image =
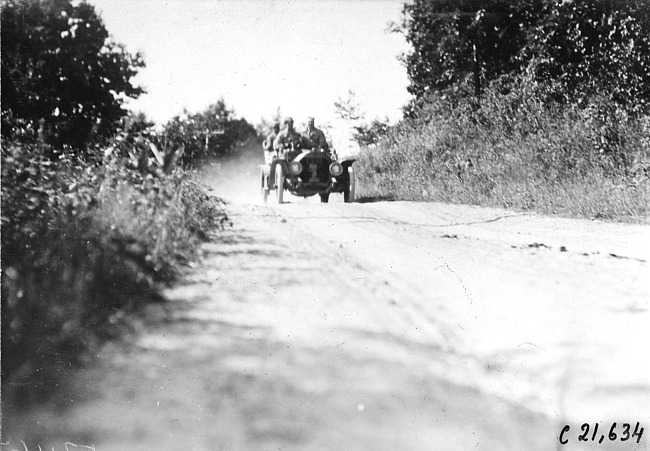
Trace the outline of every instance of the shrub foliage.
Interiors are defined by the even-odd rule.
[[[156,297],[156,281],[169,280],[179,267],[196,257],[197,245],[226,219],[217,202],[207,196],[191,172],[178,169],[169,174],[163,173],[151,160],[145,167],[132,159],[133,145],[148,153],[147,142],[138,144],[123,133],[113,140],[106,153],[82,157],[43,145],[2,140],[2,370],[5,377],[20,368],[21,378],[47,377],[48,371],[59,368],[54,362],[75,363],[117,330],[115,326],[124,315]]]

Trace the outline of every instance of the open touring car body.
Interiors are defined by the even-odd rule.
[[[330,193],[343,193],[345,203],[354,201],[355,179],[352,164],[355,160],[351,159],[337,161],[335,154],[331,156],[326,152],[319,150],[303,150],[301,151],[290,151],[285,154],[279,152],[277,156],[271,163],[260,166],[261,176],[260,175],[262,197],[265,202],[270,191],[275,190],[276,198],[279,203],[283,203],[283,195],[285,190],[296,196],[307,197],[318,194],[323,202],[328,202]]]

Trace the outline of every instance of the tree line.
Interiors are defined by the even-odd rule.
[[[102,145],[106,139],[114,135],[116,130],[125,126],[124,118],[130,115],[125,106],[127,99],[136,99],[146,91],[133,83],[133,77],[146,65],[141,53],[132,53],[111,38],[101,18],[90,3],[65,0],[7,0],[2,2],[2,138],[28,138],[39,139],[56,148],[67,146],[83,154],[94,144]],[[156,139],[164,141],[163,146],[176,147],[183,146],[185,150],[183,160],[187,163],[197,158],[223,153],[255,135],[255,128],[244,119],[237,119],[221,98],[202,112],[194,114],[182,113],[170,120]],[[153,124],[140,114],[129,119],[129,127],[150,137],[154,135]]]
[[[534,82],[546,84],[553,92],[553,100],[568,102],[578,101],[592,95],[606,94],[610,100],[630,111],[647,113],[650,96],[650,3],[642,0],[414,0],[404,5],[402,22],[393,25],[393,31],[403,33],[413,50],[401,57],[407,69],[410,85],[408,89],[415,99],[407,109],[410,113],[429,93],[456,90],[463,86],[470,87],[468,93],[479,98],[486,85],[495,80],[510,76],[526,76]]]

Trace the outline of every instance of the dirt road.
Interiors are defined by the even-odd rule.
[[[261,205],[257,199],[255,166],[250,160],[217,166],[206,172],[206,180],[228,199],[233,227],[205,246],[205,257],[180,283],[166,292],[168,304],[150,308],[149,318],[134,341],[109,344],[95,365],[76,376],[67,408],[48,406],[28,417],[3,449],[11,449],[23,437],[61,450],[65,441],[102,451],[130,449],[373,450],[454,450],[647,449],[650,433],[650,270],[650,227],[544,217],[491,209],[403,202],[345,203],[334,197],[328,205],[292,197],[286,205]],[[602,444],[578,441],[581,423],[600,424],[595,438],[605,437]],[[635,437],[621,443],[624,422],[646,427],[639,444]],[[608,440],[611,423],[617,422],[617,442]],[[562,436],[566,446],[558,441],[565,423],[571,426]]]

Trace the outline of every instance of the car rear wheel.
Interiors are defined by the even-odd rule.
[[[328,203],[329,199],[329,193],[323,193],[325,194],[320,194],[320,197],[321,203]]]
[[[344,192],[344,202],[349,203],[354,202],[355,194],[356,183],[355,178],[355,173],[353,167],[349,166],[348,169],[349,182]]]
[[[284,175],[283,166],[277,163],[275,170],[276,199],[278,204],[283,204],[284,182]]]
[[[261,173],[261,192],[263,204],[264,203],[268,202],[267,201],[269,191],[266,181],[267,183],[266,177],[263,171]]]

